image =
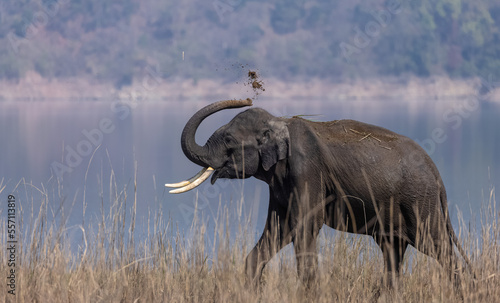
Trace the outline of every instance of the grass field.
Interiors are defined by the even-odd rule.
[[[135,211],[139,203],[134,196],[128,197],[112,183],[110,191],[114,193],[108,202],[103,200],[100,213],[95,219],[78,226],[67,226],[64,218],[50,219],[60,203],[56,193],[26,185],[18,187],[17,224],[18,241],[16,253],[15,295],[8,294],[9,257],[7,238],[7,208],[2,208],[0,224],[1,247],[0,251],[1,267],[0,297],[6,302],[402,302],[456,302],[462,300],[444,271],[436,261],[412,249],[407,251],[401,276],[394,290],[388,291],[382,284],[383,260],[380,250],[370,237],[349,235],[345,233],[321,232],[318,250],[320,254],[319,278],[311,290],[305,291],[297,278],[293,249],[285,249],[270,262],[264,271],[263,282],[259,290],[254,291],[246,287],[243,271],[245,256],[255,244],[253,234],[247,228],[246,220],[223,208],[219,209],[215,227],[208,228],[204,221],[195,219],[190,230],[184,234],[178,231],[174,220],[165,220],[168,216],[153,209],[147,225],[152,227],[142,236],[134,238]],[[474,216],[481,222],[479,231],[464,223],[454,228],[472,262],[476,279],[466,270],[462,277],[463,300],[467,302],[500,302],[500,214],[496,207],[494,189],[485,200],[481,213]],[[72,248],[67,231],[76,229],[82,236],[76,253]],[[29,207],[40,196],[42,207],[35,209]],[[239,222],[239,228],[229,229],[229,222],[233,226]],[[0,183],[0,192],[6,189]]]

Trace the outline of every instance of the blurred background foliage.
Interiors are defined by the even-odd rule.
[[[27,71],[33,70],[48,79],[66,77],[87,77],[111,83],[119,88],[130,84],[144,72],[145,65],[157,66],[164,78],[175,77],[199,79],[204,78],[225,78],[227,73],[217,72],[233,64],[243,64],[258,68],[269,77],[302,80],[315,77],[340,81],[347,78],[413,75],[423,77],[442,75],[453,77],[465,77],[491,75],[500,78],[500,2],[491,0],[475,1],[447,0],[328,1],[282,0],[267,1],[259,0],[174,1],[134,0],[108,1],[90,0],[15,0],[0,3],[0,78],[14,80],[24,77]]]

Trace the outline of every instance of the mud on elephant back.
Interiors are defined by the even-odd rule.
[[[181,193],[197,187],[212,174],[212,184],[219,178],[245,178],[254,177],[269,184],[269,209],[263,233],[255,246],[246,257],[245,271],[249,284],[257,285],[267,262],[288,243],[293,242],[299,276],[307,288],[313,283],[318,266],[316,243],[318,234],[323,224],[341,231],[372,236],[380,247],[384,258],[385,275],[384,280],[390,288],[394,279],[398,276],[405,251],[409,245],[434,258],[445,268],[457,288],[460,284],[460,273],[457,269],[460,262],[454,252],[454,244],[470,269],[470,263],[452,227],[448,212],[446,192],[435,164],[422,148],[411,139],[384,128],[352,120],[342,120],[326,122],[314,122],[297,117],[287,118],[276,117],[261,108],[251,108],[236,115],[231,121],[214,132],[203,147],[194,142],[196,130],[205,118],[221,110],[251,106],[252,99],[220,101],[206,106],[193,115],[184,127],[181,139],[182,150],[188,159],[204,168],[190,180],[165,186],[177,188],[170,193]]]

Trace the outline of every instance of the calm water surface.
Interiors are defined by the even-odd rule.
[[[208,103],[200,101],[156,102],[152,101],[131,105],[108,102],[46,102],[0,102],[0,140],[1,144],[0,171],[5,189],[0,192],[0,201],[6,201],[8,194],[14,193],[23,209],[39,208],[42,203],[38,189],[51,193],[52,197],[63,197],[65,207],[61,207],[61,199],[49,198],[48,207],[55,220],[65,217],[70,227],[99,218],[100,208],[109,209],[113,188],[110,183],[128,195],[127,207],[131,207],[134,195],[134,182],[137,182],[137,233],[143,233],[147,225],[148,216],[162,210],[166,220],[171,220],[182,230],[191,226],[196,200],[201,214],[208,224],[212,224],[219,205],[238,208],[238,201],[244,196],[244,202],[239,212],[252,214],[251,227],[255,232],[260,232],[265,222],[268,202],[267,184],[254,179],[226,181],[220,180],[213,186],[207,182],[194,191],[180,195],[171,195],[164,189],[163,183],[180,181],[195,174],[200,169],[184,157],[180,147],[180,135],[185,123],[195,111]],[[301,114],[312,114],[311,119],[321,121],[340,119],[354,119],[382,126],[416,140],[428,151],[439,169],[446,187],[454,226],[458,225],[457,215],[459,210],[467,220],[477,217],[482,203],[487,203],[492,189],[500,186],[500,106],[490,103],[461,100],[451,101],[390,102],[386,101],[318,101],[294,100],[289,102],[272,100],[258,101],[253,103],[279,116],[291,116]],[[198,143],[203,144],[210,134],[241,110],[227,110],[208,118],[196,134]]]

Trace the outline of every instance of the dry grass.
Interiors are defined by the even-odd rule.
[[[297,278],[293,251],[288,247],[272,260],[265,269],[261,288],[257,293],[245,287],[243,271],[244,258],[255,242],[246,226],[244,218],[231,213],[226,209],[220,209],[216,219],[217,225],[209,230],[202,220],[194,221],[188,236],[177,231],[174,221],[165,221],[165,215],[155,209],[146,224],[152,227],[141,237],[133,237],[135,225],[136,198],[127,197],[126,192],[110,181],[111,198],[102,200],[100,213],[90,222],[82,222],[81,226],[66,226],[64,216],[59,217],[55,203],[64,205],[56,190],[38,189],[22,183],[17,189],[18,217],[24,219],[16,227],[26,226],[21,230],[17,267],[16,296],[7,294],[6,279],[0,283],[0,297],[9,302],[314,302],[455,302],[461,299],[437,262],[412,249],[407,252],[403,266],[403,273],[393,291],[384,288],[381,281],[383,262],[380,250],[369,237],[327,232],[322,232],[319,246],[320,256],[320,269],[317,284],[309,291],[305,292]],[[462,278],[465,302],[497,302],[500,297],[500,215],[495,208],[496,202],[493,189],[481,215],[481,230],[466,230],[464,223],[457,231],[476,270],[477,281],[466,271]],[[6,212],[1,215],[0,229],[1,245],[0,254],[2,277],[7,274],[6,231]],[[76,229],[81,236],[80,247],[77,253],[70,249],[69,231]],[[228,225],[240,221],[239,228],[230,229]],[[41,201],[39,210],[27,207]]]

